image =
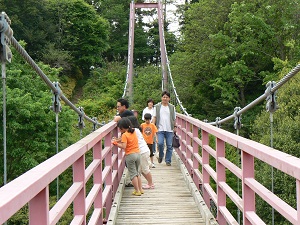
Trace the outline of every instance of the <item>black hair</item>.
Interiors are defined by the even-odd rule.
[[[161,96],[164,97],[162,96],[167,95],[170,99],[170,93],[167,91],[163,91]]]
[[[121,98],[116,101],[119,102],[120,102],[121,106],[124,106],[124,104],[127,110],[129,107],[129,103],[126,99],[122,98]]]
[[[131,123],[133,128],[139,128],[140,126],[140,125],[136,117],[134,116],[127,116],[129,117],[125,117],[129,119]]]
[[[152,116],[150,113],[147,113],[144,115],[144,119],[147,120],[151,120]]]
[[[129,119],[126,117],[122,117],[124,118],[120,118],[122,119],[118,121],[117,126],[121,129],[128,129],[129,134],[130,133],[134,133],[134,131],[135,131],[133,126]]]
[[[154,100],[150,98],[150,99],[147,100],[147,105],[148,107],[148,103],[151,102],[152,102],[154,106]]]

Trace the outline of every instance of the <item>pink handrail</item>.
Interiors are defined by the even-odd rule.
[[[116,191],[124,169],[124,152],[117,148],[112,146],[110,142],[112,136],[117,136],[116,123],[111,122],[74,144],[59,153],[6,185],[0,188],[0,224],[2,224],[26,204],[29,203],[29,223],[33,225],[38,224],[55,225],[69,206],[73,203],[74,216],[71,224],[87,224],[86,217],[92,205],[94,206],[93,212],[88,224],[102,224],[109,214]],[[202,193],[207,206],[211,207],[211,200],[217,207],[217,219],[219,224],[239,224],[226,207],[226,201],[228,197],[241,210],[244,224],[265,224],[263,220],[256,214],[255,195],[259,196],[272,207],[293,224],[299,224],[300,210],[295,209],[270,191],[255,179],[254,160],[257,159],[295,178],[297,189],[295,199],[299,202],[300,159],[284,153],[272,148],[244,138],[182,114],[177,114],[178,133],[182,146],[176,150],[182,161],[185,165],[196,185]],[[49,210],[49,184],[72,165],[73,169],[73,183],[66,192],[53,207]],[[228,144],[237,148],[241,151],[241,167],[234,164],[226,158],[226,148]],[[242,196],[235,192],[226,182],[226,170],[230,171],[242,182]],[[89,150],[93,150],[93,161],[85,168],[85,155]],[[93,185],[90,191],[86,193],[85,183],[93,176]],[[209,144],[209,135],[216,137],[215,149]],[[210,157],[214,158],[216,162],[215,169],[209,164]],[[212,186],[212,179],[216,185],[216,190]],[[103,215],[103,209],[106,209],[106,216]]]
[[[243,217],[243,224],[247,225],[252,224],[266,224],[256,213],[255,195],[259,196],[284,217],[293,224],[300,224],[300,208],[295,209],[258,182],[255,178],[254,160],[257,159],[296,179],[296,194],[295,198],[299,206],[300,186],[300,159],[277,150],[251,140],[246,139],[188,116],[177,114],[178,134],[181,140],[181,147],[176,151],[187,168],[196,185],[202,193],[207,206],[210,207],[212,200],[217,207],[217,220],[220,225],[231,224],[239,224],[226,207],[226,199],[229,197],[242,213]],[[227,159],[225,153],[225,143],[239,149],[241,153],[240,167],[234,164]],[[230,171],[241,181],[242,187],[242,196],[240,197],[226,182],[226,170]],[[209,136],[214,136],[216,149],[213,149],[209,144]],[[216,164],[215,169],[209,164],[210,157],[214,157]],[[212,186],[212,179],[216,187],[215,191]]]
[[[69,206],[73,203],[73,219],[71,224],[87,224],[87,215],[93,204],[93,211],[88,224],[102,224],[108,217],[117,188],[122,176],[125,167],[124,152],[116,147],[111,145],[111,138],[118,135],[118,131],[115,122],[111,122],[104,126],[32,169],[4,186],[0,190],[0,225],[5,222],[26,204],[29,203],[29,225],[53,225],[57,223]],[[73,183],[55,205],[50,210],[49,205],[49,184],[65,171],[72,166],[73,168]],[[93,160],[86,168],[85,154],[90,151],[93,151]],[[93,183],[91,190],[87,194],[86,184],[91,178]],[[102,213],[105,208],[105,215]]]

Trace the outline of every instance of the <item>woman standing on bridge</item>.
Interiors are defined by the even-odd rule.
[[[136,196],[141,196],[144,192],[142,188],[142,184],[141,177],[139,172],[140,160],[140,151],[138,143],[138,139],[135,130],[132,126],[131,121],[127,118],[125,117],[118,121],[118,126],[122,134],[120,139],[114,137],[112,140],[112,144],[116,146],[125,150],[125,159],[126,163],[129,173],[130,178],[135,189],[132,194]]]

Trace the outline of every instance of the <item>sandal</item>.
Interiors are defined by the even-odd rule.
[[[155,188],[154,184],[151,185],[147,184],[143,186],[143,189],[154,189]]]

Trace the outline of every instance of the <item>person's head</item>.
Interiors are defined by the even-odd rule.
[[[127,116],[129,117],[125,117],[129,119],[131,123],[133,128],[139,128],[140,126],[140,125],[136,117],[134,116]]]
[[[147,102],[147,107],[151,109],[152,108],[153,108],[154,103],[153,99],[148,99]]]
[[[122,133],[127,132],[125,131],[132,133],[134,132],[134,128],[132,124],[128,118],[129,117],[123,117],[125,118],[120,118],[122,119],[118,121],[117,125],[119,128],[121,132]]]
[[[125,110],[129,108],[129,104],[127,100],[122,98],[121,98],[117,100],[117,109],[119,113],[120,114],[124,112]]]
[[[133,113],[136,118],[138,117],[138,111],[136,110],[132,110]]]
[[[144,116],[144,118],[146,122],[146,123],[150,123],[152,116],[150,113],[146,113]]]
[[[161,97],[162,95],[161,100],[162,98],[162,103],[163,105],[167,105],[169,103],[170,99],[170,93],[166,91],[163,91]]]

